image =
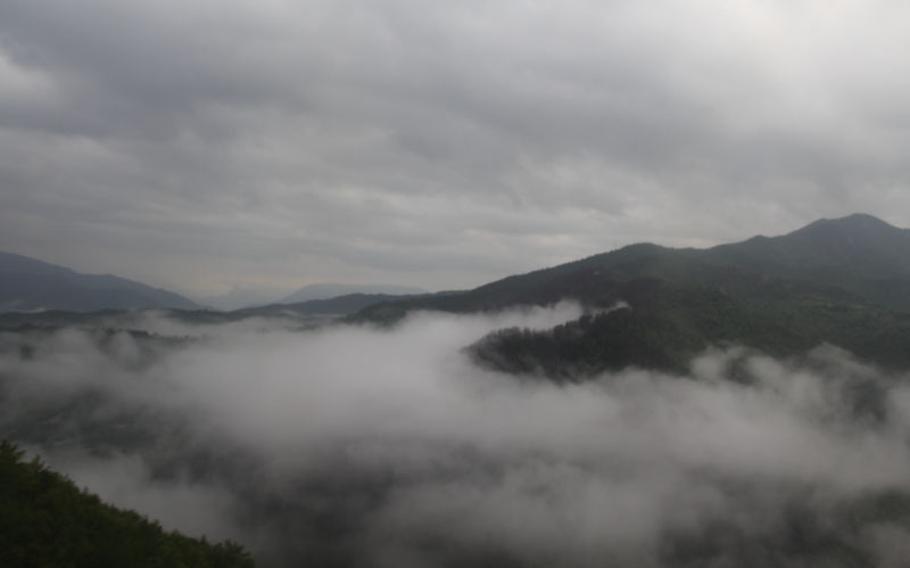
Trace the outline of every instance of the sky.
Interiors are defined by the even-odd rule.
[[[317,282],[405,284],[433,290],[466,287],[645,240],[673,246],[700,246],[786,232],[822,217],[868,212],[899,226],[910,226],[910,4],[896,0],[657,0],[650,2],[607,0],[468,0],[441,3],[422,0],[275,0],[233,1],[4,0],[0,5],[0,248],[91,272],[113,273],[198,296],[239,290],[282,291]]]

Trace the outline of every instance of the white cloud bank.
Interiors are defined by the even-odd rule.
[[[693,361],[690,377],[676,377],[633,369],[583,383],[558,386],[537,379],[507,376],[478,369],[459,348],[504,325],[548,327],[579,314],[576,307],[489,316],[415,315],[393,330],[340,326],[309,332],[231,330],[141,358],[145,347],[126,334],[104,341],[70,329],[43,340],[29,357],[11,346],[19,339],[5,336],[0,362],[5,430],[35,445],[52,463],[112,501],[153,515],[172,527],[247,542],[267,564],[294,565],[304,560],[382,566],[446,566],[498,562],[526,566],[588,566],[739,565],[745,557],[764,565],[839,565],[858,555],[879,566],[899,566],[909,536],[907,518],[873,515],[851,525],[864,503],[890,493],[910,492],[910,388],[833,348],[820,348],[799,361],[778,361],[742,350],[711,351]]]

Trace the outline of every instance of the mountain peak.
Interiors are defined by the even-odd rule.
[[[420,288],[396,285],[374,284],[357,285],[333,283],[309,284],[278,301],[278,303],[284,304],[305,302],[315,300],[322,300],[354,294],[363,294],[374,295],[378,294],[395,295],[418,295],[427,293],[427,291]]]
[[[826,231],[830,230],[843,231],[885,231],[889,232],[902,230],[872,215],[864,213],[856,213],[843,217],[830,219],[826,218],[822,218],[790,234],[795,234],[805,232]]]
[[[779,260],[788,259],[790,263],[837,265],[850,265],[856,270],[876,268],[873,273],[889,273],[899,266],[902,272],[910,268],[906,254],[910,246],[910,231],[896,227],[869,214],[855,214],[833,219],[821,219],[788,234],[761,242],[751,242],[752,248],[766,249],[762,254],[773,256]]]

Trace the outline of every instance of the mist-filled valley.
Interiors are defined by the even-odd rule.
[[[135,0],[0,0],[0,568],[910,568],[910,56],[910,2],[871,0],[730,1],[506,0],[427,2],[416,0]]]
[[[480,367],[465,348],[492,331],[513,327],[546,330],[583,314],[580,305],[564,303],[469,316],[416,311],[392,327],[337,323],[300,330],[268,318],[214,325],[180,323],[163,312],[106,319],[94,326],[13,329],[0,334],[0,432],[112,504],[136,510],[190,535],[245,544],[261,566],[902,566],[910,550],[910,391],[902,374],[881,371],[828,344],[782,360],[736,345],[711,348],[692,359],[687,373],[667,374],[633,368],[556,384],[538,373],[506,374]]]

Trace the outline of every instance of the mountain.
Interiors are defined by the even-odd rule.
[[[269,316],[287,314],[292,314],[296,316],[342,316],[352,314],[370,306],[403,299],[402,295],[375,293],[376,294],[355,293],[323,299],[317,299],[301,302],[285,304],[285,303],[248,308],[227,312],[227,316],[235,318],[242,318],[258,316]]]
[[[178,294],[112,275],[97,275],[80,273],[71,269],[16,254],[0,252],[0,311],[32,311],[52,309],[75,311],[91,311],[107,309],[175,308],[184,309],[198,308],[197,304]]]
[[[292,321],[297,320],[301,327],[309,327],[314,324],[325,323],[339,317],[350,315],[372,305],[399,300],[405,297],[382,294],[353,294],[334,298],[290,304],[274,304],[228,311],[219,311],[206,309],[184,310],[179,309],[167,310],[156,309],[157,314],[165,314],[170,318],[187,324],[219,324],[240,321],[253,318],[279,318]],[[39,328],[50,329],[70,326],[101,327],[108,330],[121,329],[134,331],[137,327],[141,327],[142,310],[105,310],[90,312],[77,312],[57,310],[49,310],[40,312],[12,312],[0,313],[0,330],[22,330],[28,328]]]
[[[910,310],[910,230],[898,228],[869,215],[856,214],[844,218],[831,220],[823,219],[786,235],[772,238],[756,237],[743,242],[715,247],[704,252],[703,256],[713,262],[741,267],[746,270],[758,271],[769,276],[832,284],[855,293],[868,300],[895,309]]]
[[[349,294],[337,297],[287,304],[272,304],[223,312],[207,310],[177,310],[170,313],[171,317],[190,323],[222,323],[253,318],[287,318],[300,319],[303,323],[314,318],[332,318],[351,315],[370,306],[403,299],[404,296],[385,294]],[[35,323],[39,319],[34,317],[11,318],[0,317],[0,329],[5,325],[28,323]]]
[[[414,287],[390,285],[353,285],[329,283],[307,285],[278,301],[279,304],[289,304],[305,302],[313,300],[322,300],[355,294],[361,294],[374,295],[378,294],[393,295],[414,295],[427,294],[426,290]]]
[[[205,539],[190,538],[175,532],[166,532],[157,524],[134,512],[115,508],[100,501],[98,497],[81,490],[65,477],[49,469],[38,460],[25,461],[21,450],[6,440],[0,443],[0,565],[8,567],[47,566],[128,566],[139,567],[188,566],[218,568],[251,568],[254,564],[249,554],[240,546],[230,542],[210,545]]]
[[[780,356],[797,354],[822,343],[831,343],[884,366],[910,368],[910,293],[910,240],[910,232],[867,215],[853,215],[839,219],[821,220],[781,237],[760,237],[707,249],[674,249],[651,244],[637,244],[570,263],[507,278],[468,291],[445,295],[432,295],[368,307],[351,319],[391,324],[415,309],[467,312],[499,310],[518,305],[548,305],[563,299],[579,301],[590,312],[577,320],[547,331],[511,329],[495,332],[468,349],[478,361],[498,369],[513,372],[539,372],[554,378],[566,378],[634,365],[683,372],[691,357],[711,345],[740,344]],[[607,310],[621,302],[627,309]]]
[[[253,288],[235,287],[227,292],[215,295],[195,296],[190,298],[204,306],[208,306],[218,310],[227,311],[271,304],[276,297],[286,294],[286,290],[263,288]]]

